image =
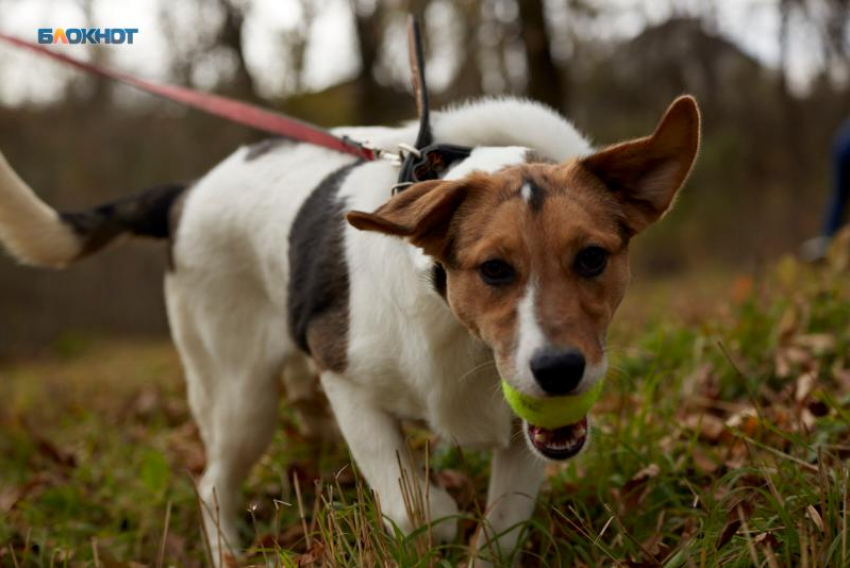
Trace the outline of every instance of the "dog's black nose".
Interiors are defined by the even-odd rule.
[[[585,357],[581,352],[573,348],[559,350],[547,349],[539,351],[533,356],[530,362],[530,366],[535,379],[543,391],[551,395],[566,395],[572,392],[578,386],[582,379],[585,367]]]

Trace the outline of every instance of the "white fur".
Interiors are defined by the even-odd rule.
[[[436,138],[458,144],[472,146],[520,146],[534,149],[557,161],[561,161],[590,153],[591,147],[586,138],[579,133],[571,123],[549,107],[530,100],[510,98],[503,98],[471,102],[437,115],[433,126]]]
[[[531,371],[530,362],[536,352],[547,346],[547,340],[537,320],[536,309],[536,283],[531,279],[523,297],[517,305],[518,319],[519,323],[517,337],[518,346],[515,356],[515,375],[511,384],[519,391],[529,395],[538,397],[546,395],[536,382]]]
[[[443,179],[452,180],[460,179],[474,172],[493,173],[507,166],[522,163],[529,148],[524,147],[509,146],[496,148],[488,147],[474,148],[468,158],[455,166],[445,175]]]
[[[32,190],[16,173],[9,165],[2,153],[0,153],[0,242],[20,263],[51,268],[62,268],[75,259],[82,249],[82,244],[70,227],[62,223],[57,213],[38,198]]]
[[[354,160],[349,156],[309,145],[293,145],[246,162],[243,148],[225,160],[194,186],[185,201],[174,247],[175,270],[166,276],[165,287],[172,332],[186,369],[188,398],[207,451],[208,466],[199,486],[205,512],[205,526],[216,563],[221,564],[224,552],[237,549],[235,523],[239,482],[264,450],[276,425],[277,377],[283,371],[289,394],[309,392],[311,365],[286,332],[289,232],[298,210],[313,188],[329,173]],[[384,512],[400,527],[411,530],[399,488],[398,458],[405,469],[416,472],[399,430],[400,419],[421,419],[446,439],[468,446],[494,448],[495,455],[488,505],[488,522],[503,550],[512,550],[519,532],[507,530],[530,516],[543,474],[543,466],[512,433],[512,415],[499,390],[499,380],[488,348],[463,328],[429,283],[430,260],[405,241],[345,227],[344,242],[350,289],[348,365],[344,374],[326,372],[320,378],[343,434],[363,474],[380,496]],[[572,125],[549,109],[528,101],[501,99],[470,104],[434,115],[435,140],[479,147],[448,175],[457,179],[475,170],[489,172],[522,160],[528,147],[559,161],[588,153],[591,147]],[[75,240],[50,209],[35,198],[2,161],[0,165],[0,238],[20,259],[56,267],[76,256]],[[377,160],[354,169],[339,189],[348,209],[372,211],[388,200],[398,172],[390,162]],[[341,128],[336,131],[394,152],[398,143],[414,143],[415,125],[396,128]],[[457,507],[441,488],[429,487],[431,519],[454,515]],[[448,520],[435,527],[437,537],[448,539],[454,536],[454,521]],[[413,475],[422,489],[428,481],[420,474]],[[524,314],[524,333],[534,334]]]

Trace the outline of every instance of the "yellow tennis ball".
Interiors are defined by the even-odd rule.
[[[583,394],[554,397],[538,398],[520,393],[503,379],[501,385],[506,400],[515,413],[533,426],[549,429],[554,429],[565,426],[575,424],[585,417],[588,411],[601,395],[604,385],[601,380]]]

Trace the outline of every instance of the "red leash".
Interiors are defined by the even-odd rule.
[[[66,55],[55,52],[43,46],[0,33],[0,40],[18,47],[24,48],[49,57],[89,73],[117,81],[157,96],[192,107],[225,119],[288,138],[301,141],[345,153],[351,154],[368,161],[375,160],[378,156],[378,151],[364,146],[346,137],[339,137],[326,130],[287,116],[253,105],[183,87],[155,83],[143,80],[124,73],[84,62]]]

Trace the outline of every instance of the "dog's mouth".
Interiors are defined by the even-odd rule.
[[[580,452],[586,443],[588,432],[588,421],[586,416],[574,424],[553,429],[549,429],[527,424],[526,431],[532,446],[542,455],[550,460],[562,461],[575,456]]]

